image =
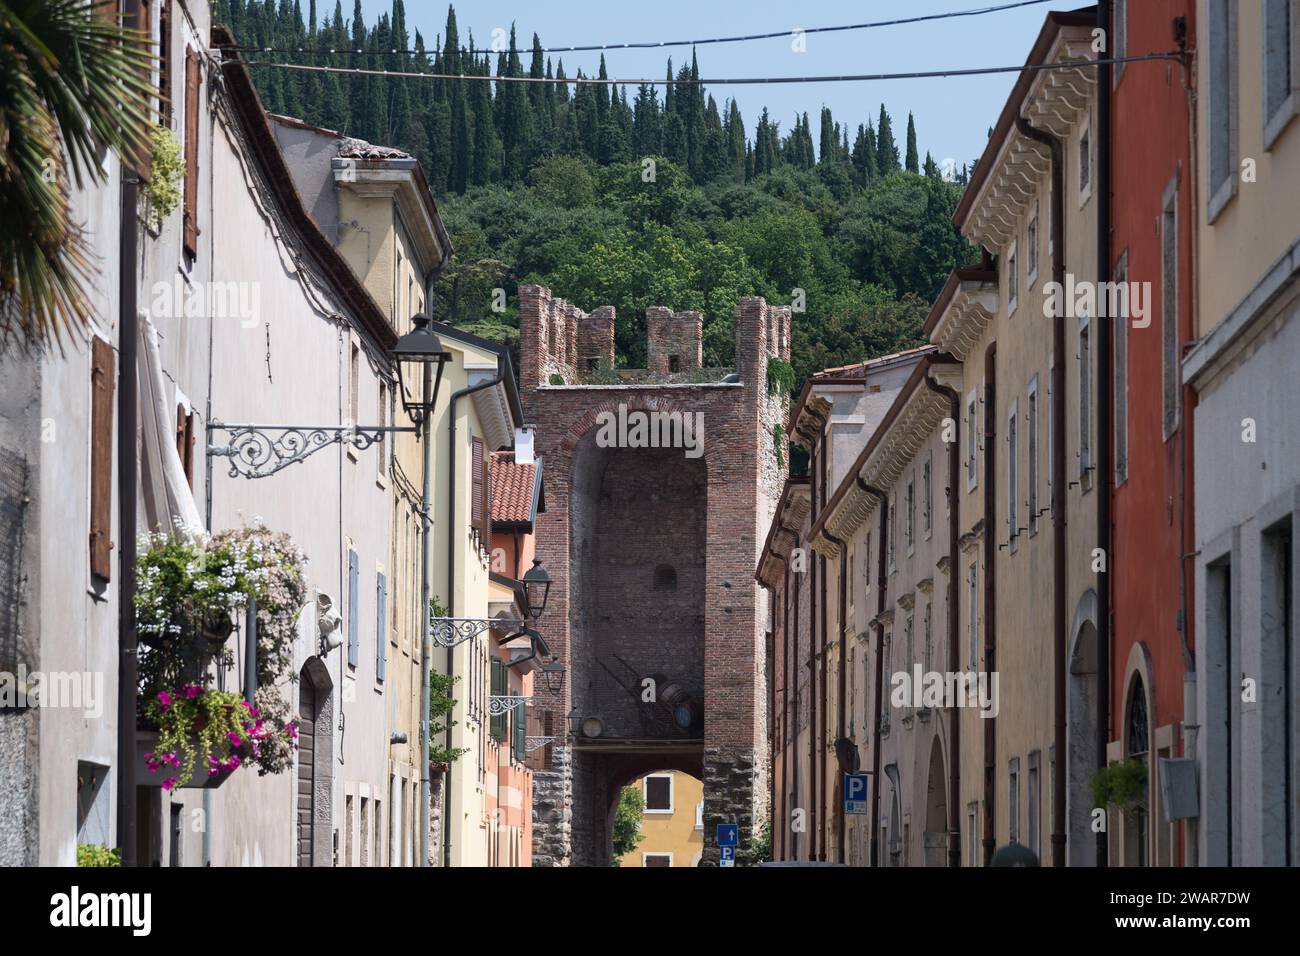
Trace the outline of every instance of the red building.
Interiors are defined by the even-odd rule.
[[[1108,865],[1178,865],[1184,862],[1182,825],[1166,822],[1160,802],[1159,760],[1183,755],[1182,721],[1195,722],[1195,708],[1184,711],[1184,674],[1194,671],[1190,607],[1193,498],[1191,460],[1193,403],[1179,376],[1182,354],[1193,337],[1195,183],[1190,130],[1194,106],[1190,69],[1174,60],[1121,64],[1113,67],[1109,153],[1111,161],[1111,281],[1129,283],[1129,322],[1113,321],[1112,539],[1109,560],[1112,620],[1109,677],[1108,764],[1139,759],[1148,770],[1146,803],[1108,821]],[[1194,0],[1119,0],[1113,4],[1112,55],[1119,57],[1171,51],[1195,41]]]

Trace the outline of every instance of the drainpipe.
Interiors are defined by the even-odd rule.
[[[959,594],[957,557],[959,532],[958,486],[960,471],[960,442],[957,434],[948,447],[948,532],[949,566],[947,604],[948,632],[948,670],[955,675],[959,668],[958,642],[959,614]],[[949,866],[955,868],[961,865],[960,823],[961,813],[959,802],[960,788],[960,708],[950,708],[949,773],[949,831],[948,850]],[[955,429],[959,429],[961,409],[959,393],[954,389],[938,384],[927,375],[923,381],[928,390],[948,399],[949,413]]]
[[[137,866],[137,800],[135,744],[138,679],[138,647],[134,600],[136,588],[137,460],[138,384],[137,379],[138,329],[136,260],[138,237],[137,212],[139,179],[122,157],[119,250],[119,371],[117,411],[118,531],[119,569],[118,619],[117,798],[117,840],[123,866]]]
[[[847,674],[846,670],[847,652],[846,616],[847,610],[847,543],[823,529],[823,535],[839,549],[838,626],[839,662],[837,688],[839,707],[839,719],[838,736],[845,739],[848,735],[846,720]],[[839,784],[835,790],[835,819],[837,839],[837,862],[844,863],[846,859],[846,820],[841,795],[843,791],[843,769],[837,768],[837,780]]]
[[[989,675],[997,670],[996,647],[996,582],[997,530],[996,440],[999,433],[996,396],[996,342],[986,348],[984,376],[985,386],[984,405],[983,494],[984,516],[983,552],[985,568],[984,581],[984,668]],[[995,819],[996,799],[996,717],[984,718],[984,835],[983,839],[984,865],[989,867],[996,845]]]
[[[1106,556],[1104,570],[1097,576],[1098,610],[1096,655],[1098,712],[1095,761],[1098,770],[1107,766],[1107,747],[1110,734],[1110,680],[1111,604],[1110,568],[1114,559],[1111,521],[1112,451],[1112,432],[1113,362],[1111,333],[1115,317],[1098,315],[1097,345],[1100,386],[1098,390],[1097,521],[1097,544]],[[1111,78],[1113,67],[1102,59],[1098,79],[1098,172],[1097,243],[1098,289],[1105,289],[1111,278],[1110,234],[1111,230]],[[1112,0],[1099,0],[1097,7],[1098,26],[1108,38],[1111,34]],[[1097,832],[1096,837],[1096,866],[1108,866],[1108,841],[1106,832]]]
[[[1056,437],[1051,465],[1053,477],[1053,620],[1054,726],[1053,803],[1051,844],[1053,866],[1065,866],[1065,834],[1066,770],[1065,647],[1068,625],[1065,600],[1067,543],[1066,512],[1065,402],[1065,317],[1063,307],[1053,319],[1052,427]],[[1048,147],[1051,158],[1052,184],[1052,280],[1065,288],[1064,187],[1063,146],[1053,134],[1032,126],[1022,117],[1017,117],[1017,129],[1023,135]]]
[[[430,512],[432,421],[432,408],[422,418],[417,436],[422,445],[421,546],[421,584],[419,619],[421,623],[421,681],[419,718],[420,738],[420,814],[421,826],[419,867],[432,866],[430,858],[430,719],[429,715],[432,643],[428,621],[430,601],[430,534],[432,521]],[[441,262],[425,275],[425,310],[429,311],[434,283],[449,263],[452,253],[451,245],[444,242]],[[430,396],[432,388],[432,370],[425,367],[422,396]]]
[[[872,761],[872,828],[870,842],[870,865],[876,867],[880,865],[879,828],[880,806],[879,796],[880,786],[881,743],[879,733],[885,705],[883,688],[883,650],[884,628],[883,621],[876,624],[877,639],[875,677],[875,693],[877,697],[877,718],[873,732]],[[884,611],[886,602],[889,511],[888,498],[884,491],[864,482],[859,473],[855,479],[861,489],[877,497],[880,503],[881,524],[878,565],[878,615]]]
[[[819,689],[816,656],[818,613],[818,589],[817,559],[815,553],[809,564],[809,653],[808,666],[810,675],[809,684],[810,713],[809,718],[809,791],[812,817],[809,829],[808,861],[819,860],[821,816],[819,802],[818,771],[819,765],[817,753],[819,732]]]
[[[456,490],[456,409],[459,399],[502,384],[505,374],[504,360],[499,358],[496,378],[457,390],[450,396],[448,418],[448,488],[447,505],[448,511],[447,534],[448,562],[447,595],[447,616],[455,616],[455,550],[457,527],[455,511],[457,499]],[[448,762],[444,778],[443,861],[445,867],[451,867],[452,832],[451,819],[452,781],[452,763]],[[455,675],[454,647],[447,650],[447,676],[452,679]],[[445,746],[450,750],[452,746],[453,720],[448,719],[445,734]],[[428,774],[427,762],[423,773]],[[429,803],[425,800],[425,813]]]

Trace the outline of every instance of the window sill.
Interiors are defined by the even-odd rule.
[[[1237,195],[1237,186],[1238,178],[1236,170],[1236,161],[1234,157],[1233,164],[1233,171],[1223,179],[1217,188],[1212,189],[1212,194],[1207,205],[1207,225],[1214,225],[1219,217]]]
[[[1278,139],[1287,128],[1300,110],[1300,96],[1293,90],[1282,103],[1265,122],[1263,129],[1263,144],[1265,151],[1270,152]]]

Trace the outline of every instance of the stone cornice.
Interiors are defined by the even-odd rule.
[[[932,595],[934,582],[932,577],[927,577],[917,582],[916,586],[917,590],[927,595]]]
[[[959,548],[964,554],[968,554],[976,548],[982,539],[985,529],[985,523],[982,518],[974,524],[971,530],[961,535],[958,542]]]
[[[897,605],[905,610],[911,611],[915,605],[915,593],[912,591],[908,591],[899,595],[896,601]]]

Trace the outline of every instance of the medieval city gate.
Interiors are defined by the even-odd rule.
[[[614,370],[614,309],[605,306],[588,315],[537,286],[522,286],[520,293],[521,391],[527,423],[536,427],[535,453],[542,460],[547,508],[538,520],[537,551],[554,580],[542,629],[552,651],[568,665],[565,682],[557,692],[535,686],[528,733],[555,739],[534,754],[534,865],[603,865],[611,858],[613,810],[622,787],[651,770],[678,769],[704,781],[704,865],[717,865],[716,822],[735,822],[749,835],[766,815],[768,676],[763,668],[769,619],[765,599],[753,576],[760,544],[784,478],[786,395],[768,386],[768,360],[789,360],[789,308],[770,307],[760,298],[743,299],[735,311],[736,368],[701,368],[701,314],[652,307],[646,314],[648,367],[643,370]]]

